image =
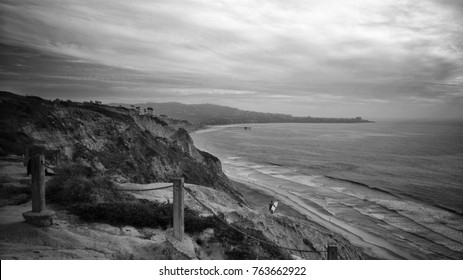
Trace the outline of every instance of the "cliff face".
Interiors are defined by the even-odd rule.
[[[90,103],[78,103],[67,101],[49,101],[36,97],[27,97],[1,92],[0,97],[0,154],[11,154],[22,155],[26,145],[42,145],[47,151],[60,150],[61,161],[76,161],[92,167],[96,171],[113,178],[115,181],[141,183],[169,181],[173,178],[182,176],[188,182],[222,190],[242,202],[241,195],[236,191],[221,170],[220,163],[216,158],[195,148],[191,138],[184,129],[188,126],[188,122],[178,122],[153,116],[140,116],[133,110]]]
[[[179,147],[184,153],[186,153],[198,161],[208,166],[213,172],[218,173],[222,173],[222,168],[220,160],[216,157],[206,152],[200,150],[195,147],[192,139],[185,129],[180,128],[171,136],[171,140],[173,140],[175,145]]]

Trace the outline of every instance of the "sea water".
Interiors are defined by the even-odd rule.
[[[443,259],[463,259],[463,123],[378,122],[353,124],[251,124],[252,129],[245,130],[243,125],[215,127],[197,132],[192,135],[197,146],[221,158],[224,171],[231,178],[246,183],[271,195],[312,219],[344,235],[374,258]]]

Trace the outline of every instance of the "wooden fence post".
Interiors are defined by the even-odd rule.
[[[45,159],[44,155],[34,155],[31,160],[31,184],[32,190],[31,188],[32,196],[32,211],[37,213],[43,211],[45,208],[45,169],[44,167]]]
[[[24,163],[23,161],[24,166],[27,166],[28,165],[29,157],[29,148],[30,147],[26,146],[24,148]]]
[[[27,212],[23,213],[23,216],[27,222],[35,225],[42,226],[51,226],[53,222],[54,211],[46,210],[45,205],[45,166],[44,168],[45,160],[45,156],[42,154],[31,156],[31,183],[32,205],[32,211]]]
[[[183,190],[184,184],[184,178],[178,178],[173,180],[173,221],[174,237],[181,242],[183,242],[184,232],[184,188]]]
[[[327,250],[327,260],[337,260],[338,258],[337,250],[337,246],[335,245],[328,245]]]
[[[189,142],[185,143],[187,144],[187,148],[186,148],[188,155],[192,156],[192,150],[191,146]]]
[[[56,168],[60,167],[60,152],[59,150],[55,152],[55,167],[58,167]]]

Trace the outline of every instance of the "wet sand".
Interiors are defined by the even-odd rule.
[[[300,199],[296,197],[289,197],[285,194],[276,192],[272,189],[261,186],[257,184],[245,181],[239,178],[235,178],[227,174],[227,176],[235,182],[238,190],[244,194],[250,206],[261,211],[267,211],[267,206],[270,200],[274,200],[276,197],[280,198],[277,211],[282,214],[302,219],[307,219],[317,223],[326,228],[332,231],[340,234],[347,238],[353,244],[361,248],[367,257],[373,259],[413,259],[414,256],[404,251],[400,251],[391,244],[377,237],[362,231],[343,222],[332,216],[323,213],[323,209],[316,209],[316,207],[309,207]]]

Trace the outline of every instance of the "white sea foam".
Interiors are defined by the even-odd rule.
[[[233,163],[234,175],[259,185],[265,189],[270,190],[301,206],[306,207],[302,200],[296,200],[297,197],[310,199],[314,203],[335,217],[343,211],[339,206],[351,207],[363,215],[385,223],[390,227],[381,226],[393,231],[398,230],[419,235],[431,230],[443,235],[446,239],[440,238],[437,243],[456,251],[461,251],[463,248],[460,240],[463,240],[462,233],[439,224],[439,221],[450,218],[451,213],[416,203],[395,199],[375,199],[375,191],[363,186],[348,187],[334,186],[326,186],[316,181],[323,176],[295,175],[284,175],[289,169],[246,162],[239,162],[235,158]],[[368,207],[361,206],[366,196],[374,198],[369,200],[378,204]],[[342,198],[338,195],[346,195],[350,198],[351,202],[341,202]],[[393,197],[382,193],[379,197]],[[373,229],[369,231],[376,233],[381,232]],[[282,180],[283,182],[274,181],[275,179]],[[422,251],[429,251],[423,247]],[[385,207],[379,209],[378,205]],[[358,199],[357,201],[351,199]]]
[[[379,200],[378,203],[390,209],[392,209],[398,212],[402,215],[410,219],[424,227],[428,228],[433,231],[444,236],[449,239],[439,239],[438,243],[454,250],[463,251],[463,232],[454,229],[446,225],[446,221],[451,221],[457,219],[461,222],[463,222],[462,218],[456,215],[432,206],[422,204],[410,201],[403,201]]]
[[[311,187],[323,187],[323,186],[313,181],[321,176],[296,175],[289,176],[285,175],[275,175],[274,177],[282,179],[288,181],[297,183],[303,185]]]
[[[227,128],[234,127],[238,125],[222,125],[220,126],[209,126],[204,129],[198,130],[191,133],[193,137],[194,134],[201,134],[215,132],[223,130]]]
[[[227,159],[234,160],[242,159],[244,157],[238,157],[234,156],[236,157],[229,156],[228,158],[227,156]]]

